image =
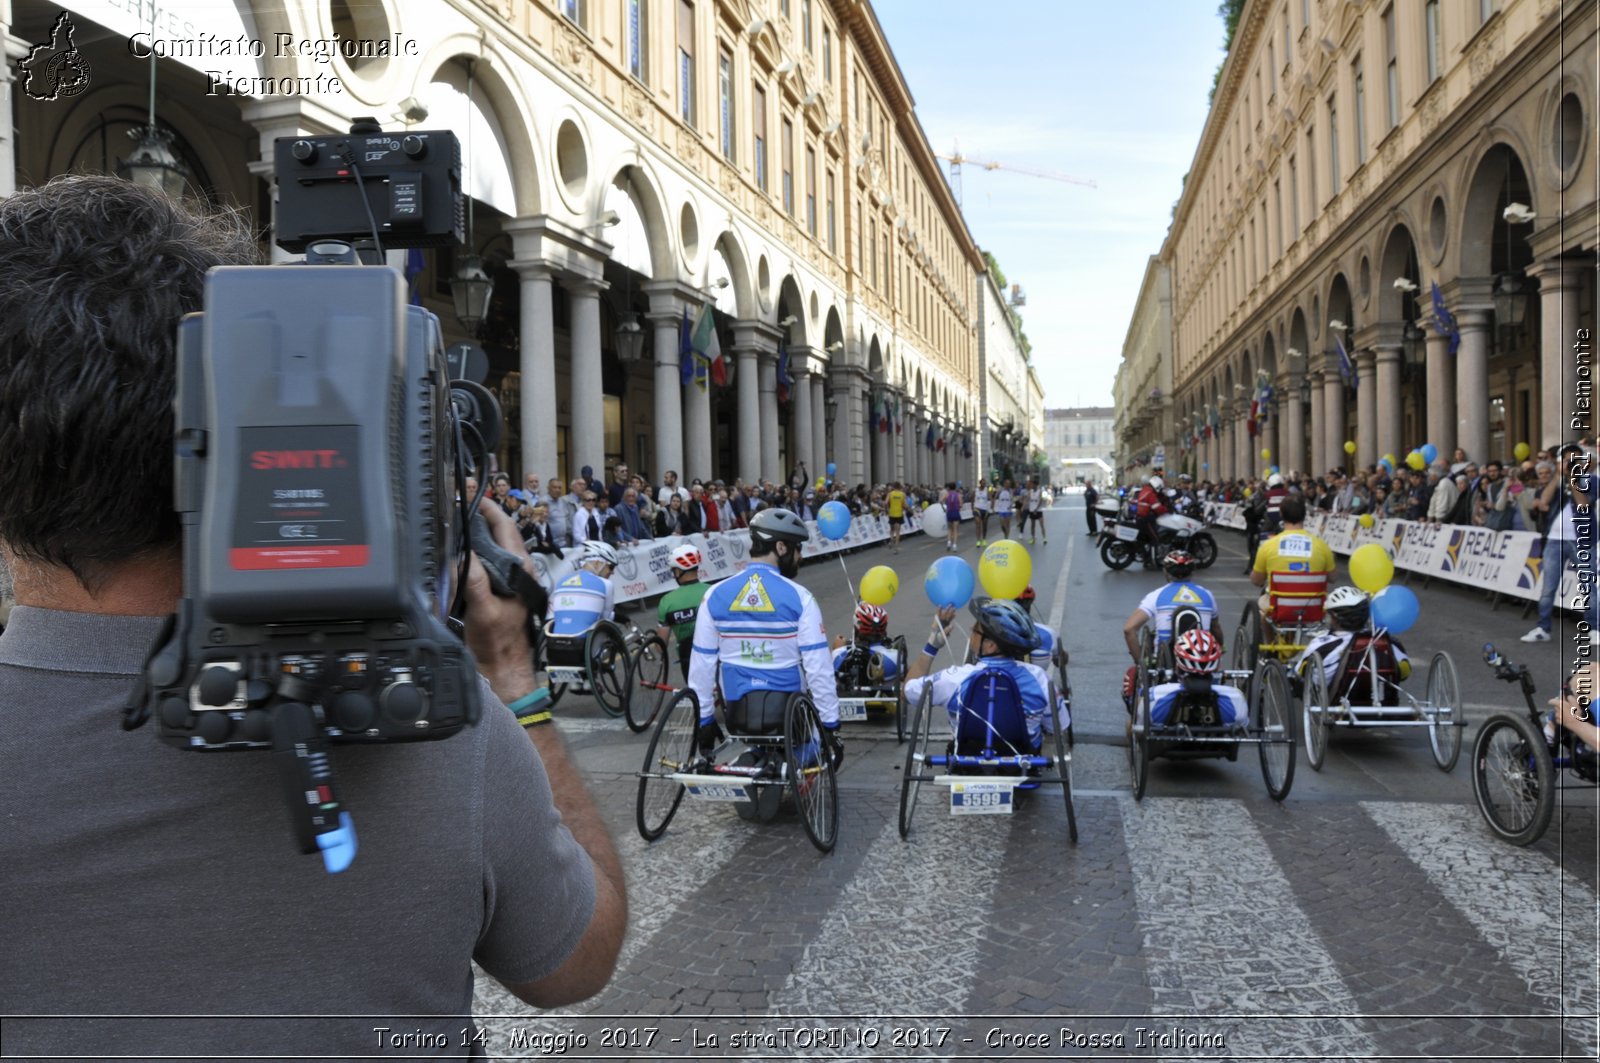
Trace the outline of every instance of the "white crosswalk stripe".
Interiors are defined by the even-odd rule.
[[[1239,1056],[1279,1054],[1287,1044],[1304,1057],[1359,1057],[1377,1050],[1359,1020],[1336,1017],[1353,1015],[1360,1010],[1307,916],[1294,901],[1293,890],[1244,806],[1235,800],[1147,799],[1139,804],[1127,798],[1121,808],[1127,853],[1133,873],[1155,1014],[1254,1015],[1251,1020],[1204,1020],[1204,1032],[1221,1034],[1230,1052]]]
[[[1473,809],[1434,804],[1363,802],[1361,807],[1426,874],[1430,882],[1504,958],[1534,996],[1548,1003],[1553,1012],[1568,1016],[1566,1035],[1592,1059],[1600,1046],[1595,1024],[1600,1008],[1597,979],[1596,894],[1574,876],[1540,854],[1504,844],[1491,836]]]

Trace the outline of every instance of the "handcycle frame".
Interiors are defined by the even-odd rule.
[[[630,652],[628,633],[615,621],[599,620],[583,635],[582,664],[555,663],[550,660],[551,640],[577,641],[577,636],[551,635],[546,624],[540,626],[535,652],[535,666],[549,676],[552,706],[560,700],[569,687],[577,693],[590,695],[610,718],[627,715],[633,693],[633,658]]]
[[[1484,644],[1484,659],[1501,681],[1519,683],[1527,709],[1525,715],[1510,711],[1495,713],[1484,720],[1473,744],[1472,754],[1474,799],[1492,833],[1515,846],[1527,846],[1539,840],[1548,828],[1555,809],[1557,790],[1594,790],[1598,781],[1584,775],[1578,766],[1584,756],[1578,751],[1578,738],[1566,729],[1558,726],[1554,742],[1544,736],[1541,713],[1534,699],[1535,685],[1526,665],[1515,665],[1498,654],[1492,644]],[[1498,788],[1505,791],[1508,799],[1501,802],[1493,791]],[[1590,751],[1588,761],[1593,764],[1597,753]],[[1581,781],[1558,781],[1575,777]]]
[[[1055,785],[1061,785],[1067,818],[1069,841],[1076,846],[1078,835],[1071,785],[1071,747],[1064,731],[1052,725],[1053,754],[1004,754],[992,749],[978,755],[929,752],[933,739],[932,683],[928,683],[914,710],[902,775],[898,829],[902,840],[907,839],[922,784],[952,787],[952,792],[976,798],[980,795],[1003,794],[1004,799],[991,801],[992,811],[1013,811],[1016,790],[1029,791]],[[954,734],[942,733],[939,737],[954,741]],[[1053,775],[1042,774],[1045,769],[1053,769]],[[1041,774],[1028,776],[1030,769]]]
[[[709,801],[736,803],[741,818],[766,822],[776,818],[783,790],[792,792],[810,843],[822,853],[832,852],[837,838],[838,790],[835,767],[821,743],[821,724],[810,696],[802,692],[791,694],[785,703],[781,733],[764,735],[728,734],[706,758],[697,749],[698,700],[691,689],[677,691],[659,716],[640,771],[636,803],[636,825],[643,839],[651,842],[662,836],[686,795]],[[719,689],[716,709],[726,718]],[[735,748],[743,750],[731,760],[724,755]]]
[[[1380,671],[1376,657],[1378,638],[1387,636],[1386,628],[1369,629],[1370,639],[1354,661],[1347,654],[1339,669],[1339,686],[1353,672],[1367,674],[1377,703],[1352,704],[1347,693],[1336,700],[1332,698],[1320,656],[1306,657],[1294,679],[1299,688],[1302,706],[1302,729],[1307,760],[1314,771],[1322,770],[1332,727],[1361,728],[1427,727],[1433,760],[1442,771],[1451,772],[1459,756],[1462,732],[1466,725],[1454,661],[1447,652],[1436,653],[1430,662],[1426,683],[1426,698],[1419,699]],[[1391,690],[1400,704],[1383,704]]]
[[[1282,663],[1271,657],[1256,661],[1252,669],[1231,668],[1214,673],[1214,681],[1242,683],[1250,713],[1250,723],[1243,729],[1232,727],[1197,727],[1184,723],[1155,724],[1151,717],[1151,691],[1173,673],[1163,666],[1157,650],[1154,633],[1148,626],[1141,631],[1140,656],[1128,752],[1135,801],[1141,801],[1148,785],[1150,761],[1161,757],[1173,759],[1225,758],[1236,761],[1241,746],[1258,746],[1263,778],[1269,796],[1276,801],[1285,800],[1292,786],[1295,764],[1295,739],[1288,682]]]
[[[905,733],[904,715],[900,710],[900,694],[909,660],[905,638],[901,635],[888,640],[886,644],[896,651],[897,678],[879,685],[852,682],[855,677],[843,672],[835,672],[841,723],[867,721],[872,710],[895,713],[897,741],[903,741]]]
[[[635,685],[625,707],[625,722],[633,733],[643,733],[648,730],[670,698],[679,689],[671,682],[671,670],[675,662],[666,641],[657,632],[640,629],[630,621],[626,639]]]

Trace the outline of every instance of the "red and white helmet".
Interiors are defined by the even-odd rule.
[[[1211,632],[1201,629],[1187,631],[1180,636],[1174,646],[1175,663],[1179,671],[1194,674],[1209,674],[1215,670],[1222,657],[1222,646]]]
[[[701,554],[693,545],[685,544],[675,549],[670,558],[671,567],[676,571],[685,572],[698,569],[701,564]]]
[[[857,633],[878,636],[886,634],[888,622],[888,612],[880,606],[865,601],[857,605],[854,615],[854,625]]]

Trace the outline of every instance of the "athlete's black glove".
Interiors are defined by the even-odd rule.
[[[838,771],[844,758],[844,746],[838,729],[836,725],[834,728],[823,727],[821,732],[824,752],[831,762],[834,771]]]
[[[724,733],[714,718],[709,721],[703,721],[698,725],[696,734],[698,750],[704,756],[708,757],[714,752],[717,745],[724,737]]]

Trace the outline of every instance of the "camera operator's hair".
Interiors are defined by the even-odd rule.
[[[249,229],[237,213],[186,205],[124,180],[75,174],[0,200],[0,454],[0,538],[22,558],[66,567],[93,593],[118,563],[179,548],[179,523],[174,511],[172,406],[175,385],[175,330],[182,315],[202,308],[204,277],[211,266],[254,263],[260,256]]]

